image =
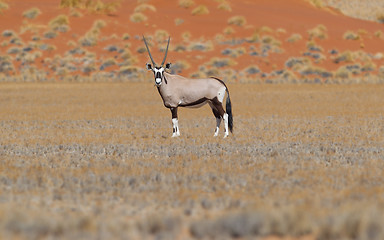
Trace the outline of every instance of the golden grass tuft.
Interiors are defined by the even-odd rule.
[[[343,38],[347,40],[360,40],[360,36],[359,34],[349,30],[350,31],[348,31],[343,34]]]
[[[9,9],[9,5],[3,1],[0,1],[0,14],[2,14],[4,10],[5,10]]]
[[[323,8],[324,6],[324,4],[322,0],[307,0],[309,3],[318,8]]]
[[[193,6],[194,4],[195,6],[195,4],[194,0],[178,0],[178,4],[180,7],[188,9],[189,8]]]
[[[35,7],[32,8],[27,10],[23,12],[23,17],[30,19],[35,19],[39,14],[40,16],[41,12],[39,8]]]
[[[309,36],[310,40],[317,38],[323,40],[328,38],[327,32],[327,28],[324,25],[320,24],[315,27],[309,30],[308,31]]]
[[[288,38],[285,40],[290,43],[294,43],[303,39],[301,34],[295,33],[293,34]]]
[[[218,8],[219,9],[224,11],[231,12],[232,10],[230,3],[231,2],[226,1],[222,1],[224,2],[219,3]]]
[[[148,17],[142,13],[138,12],[134,12],[136,13],[131,14],[130,19],[130,21],[136,23],[140,23],[148,20]]]
[[[156,7],[153,5],[145,3],[143,3],[141,4],[136,7],[135,6],[134,12],[142,12],[149,11],[156,12]]]
[[[198,6],[191,11],[191,14],[195,16],[204,15],[210,14],[209,13],[209,8],[208,10],[207,6],[203,5],[200,5]]]
[[[243,16],[232,16],[234,17],[230,17],[227,22],[229,25],[244,26],[247,22],[245,17]]]

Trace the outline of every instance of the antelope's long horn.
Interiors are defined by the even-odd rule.
[[[161,64],[161,66],[163,66],[166,60],[168,49],[170,41],[170,37],[169,37],[167,46],[164,58]]]
[[[152,62],[153,66],[157,66],[156,65],[153,59],[148,46],[146,40],[144,36],[143,35],[143,39],[147,49],[149,55]]]

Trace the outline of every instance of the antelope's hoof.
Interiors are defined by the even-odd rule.
[[[172,133],[172,138],[177,137],[179,137],[181,135],[179,134],[174,133],[173,135]]]

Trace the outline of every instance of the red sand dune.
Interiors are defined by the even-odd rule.
[[[384,32],[383,24],[350,18],[330,8],[318,8],[303,0],[240,0],[229,2],[233,11],[225,11],[218,8],[219,2],[212,0],[195,0],[195,5],[187,9],[179,6],[178,1],[146,1],[156,7],[156,11],[147,10],[143,12],[149,20],[139,23],[135,23],[130,20],[131,15],[139,4],[138,1],[126,0],[121,1],[120,7],[112,14],[105,14],[91,13],[85,10],[81,10],[83,17],[70,17],[70,9],[60,9],[60,0],[8,0],[9,8],[0,15],[0,32],[7,30],[13,30],[23,39],[24,45],[28,45],[33,35],[41,35],[49,29],[48,24],[51,19],[60,14],[69,15],[69,32],[61,33],[53,39],[42,39],[39,43],[46,43],[56,46],[55,50],[48,52],[44,52],[41,58],[36,59],[35,63],[38,68],[46,67],[43,63],[46,56],[51,58],[58,54],[62,55],[73,47],[67,45],[70,40],[77,42],[91,28],[94,21],[100,19],[105,21],[107,26],[101,30],[100,40],[96,46],[83,48],[96,54],[96,58],[101,61],[110,57],[118,57],[115,52],[109,52],[103,49],[110,44],[122,47],[130,43],[129,49],[137,58],[135,65],[142,67],[149,59],[146,53],[142,54],[137,53],[138,46],[143,48],[142,35],[150,37],[154,35],[157,30],[164,30],[171,35],[171,50],[178,44],[189,44],[182,39],[182,34],[188,31],[191,35],[190,41],[205,41],[213,40],[213,51],[193,51],[177,52],[170,50],[167,61],[173,62],[184,60],[192,66],[182,74],[187,74],[198,71],[199,66],[210,61],[212,57],[224,57],[221,52],[225,49],[232,48],[245,47],[246,53],[232,59],[238,64],[230,67],[235,70],[239,71],[252,64],[258,65],[262,71],[269,72],[275,69],[283,69],[286,61],[291,57],[301,57],[307,50],[306,45],[309,40],[308,31],[320,24],[326,27],[327,39],[314,39],[316,45],[321,46],[326,59],[315,64],[330,71],[336,70],[341,65],[334,63],[333,58],[328,52],[334,48],[341,52],[348,50],[355,51],[361,50],[373,55],[383,50],[384,40],[373,35],[376,31],[380,30]],[[247,22],[244,26],[231,26],[236,32],[224,37],[229,40],[236,40],[249,38],[257,31],[266,26],[272,29],[272,33],[264,33],[260,35],[270,35],[281,42],[282,53],[271,53],[264,57],[251,57],[248,50],[253,46],[259,48],[261,44],[245,42],[239,45],[218,44],[215,40],[216,34],[223,34],[224,29],[229,26],[227,21],[231,16],[244,16]],[[22,12],[36,6],[43,13],[34,19],[26,19],[22,17]],[[357,31],[361,30],[365,31],[360,40],[346,40],[342,37],[347,30]],[[200,5],[205,5],[209,10],[209,14],[195,16],[191,14],[192,9]],[[288,43],[286,39],[295,33],[301,34],[303,39],[293,43]],[[163,56],[155,45],[151,49],[156,60],[160,62]],[[0,46],[0,54],[4,55],[12,45]],[[33,26],[35,30],[22,33],[22,28],[28,25]],[[383,59],[371,59],[379,68],[383,63]],[[127,33],[132,37],[128,40],[122,40],[123,33]],[[118,70],[118,66],[112,66],[104,71]],[[177,26],[174,21],[179,18],[184,22]],[[0,43],[9,39],[0,35]],[[118,38],[110,38],[114,33]],[[20,66],[17,61],[14,66]]]

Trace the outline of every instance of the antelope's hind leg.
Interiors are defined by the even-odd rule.
[[[210,105],[214,114],[216,118],[216,122],[217,122],[216,128],[214,136],[217,136],[219,131],[219,127],[221,122],[221,118],[223,119],[224,123],[225,130],[224,137],[225,138],[229,135],[228,126],[228,115],[225,111],[223,107],[221,102],[216,98],[215,98]]]
[[[176,137],[180,136],[179,128],[178,125],[177,108],[177,107],[175,108],[170,108],[172,115],[173,131],[172,137]]]
[[[221,116],[219,112],[213,105],[214,104],[209,103],[211,104],[209,104],[216,119],[216,126],[215,130],[214,137],[217,137],[219,132],[219,128],[221,123]]]

